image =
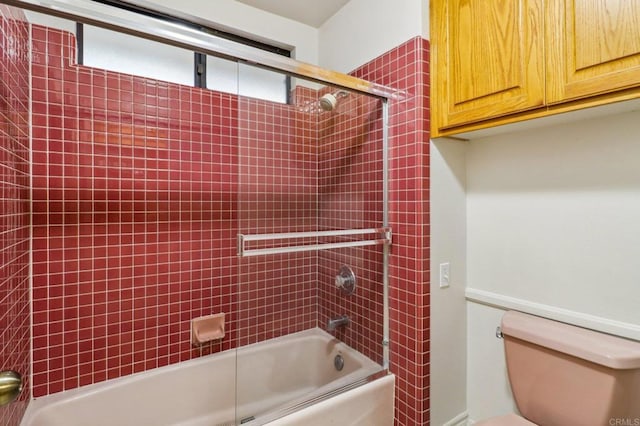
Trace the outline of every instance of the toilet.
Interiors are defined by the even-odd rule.
[[[504,341],[506,362],[510,384],[520,416],[511,414],[478,422],[477,426],[568,426],[640,425],[640,342],[633,341],[510,310],[503,315],[501,328]]]

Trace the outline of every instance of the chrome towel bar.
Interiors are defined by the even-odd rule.
[[[392,233],[389,227],[380,228],[341,230],[309,232],[280,233],[270,234],[255,234],[251,235],[237,234],[237,255],[240,257],[245,257],[274,254],[280,254],[301,252],[319,250],[326,250],[340,248],[370,246],[374,245],[391,244],[392,240]],[[355,237],[364,235],[375,235],[375,238],[363,240],[345,241],[311,244],[305,244],[279,247],[257,248],[246,248],[247,242],[262,241],[272,241],[292,239],[336,237]]]

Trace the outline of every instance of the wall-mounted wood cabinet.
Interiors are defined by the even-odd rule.
[[[640,96],[640,0],[431,0],[431,118],[432,137],[440,136],[563,112]]]

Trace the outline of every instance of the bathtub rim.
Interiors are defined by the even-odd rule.
[[[256,425],[254,426],[266,425],[277,420],[290,415],[347,392],[361,387],[382,378],[393,374],[387,369],[385,369],[381,366],[381,370],[358,380],[328,391],[311,398],[306,399],[301,402],[290,404],[285,404],[280,408],[273,410],[266,414],[258,417],[246,423],[248,425]],[[239,421],[243,419],[235,419]]]
[[[380,369],[364,377],[344,384],[308,398],[302,396],[273,409],[267,413],[256,416],[257,423],[253,420],[247,423],[256,426],[273,421],[328,399],[334,396],[362,386],[391,373],[380,364],[379,364],[320,327],[313,327],[305,330],[227,350],[131,374],[39,397],[32,397],[18,426],[28,426],[32,420],[37,418],[41,411],[47,410],[60,403],[71,402],[99,393],[110,388],[117,388],[125,386],[142,378],[150,378],[169,373],[190,366],[194,367],[211,362],[212,358],[221,357],[236,357],[238,348],[244,351],[253,349],[266,342],[281,344],[291,340],[315,336],[336,340],[368,360],[380,368]],[[236,417],[237,421],[242,420]]]

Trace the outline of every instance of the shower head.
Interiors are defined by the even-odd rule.
[[[328,93],[322,96],[319,100],[320,107],[325,111],[330,111],[334,110],[338,103],[339,98],[348,96],[348,92],[341,90],[334,93]]]

